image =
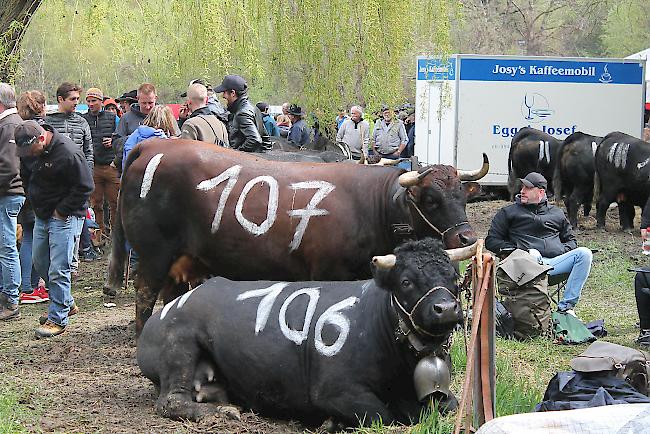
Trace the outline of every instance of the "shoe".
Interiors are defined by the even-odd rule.
[[[7,321],[20,319],[21,316],[19,311],[18,304],[12,305],[2,305],[0,308],[0,321]]]
[[[49,296],[46,288],[40,286],[35,288],[32,293],[21,293],[19,297],[20,304],[34,304],[49,301]]]
[[[76,304],[73,304],[69,311],[68,316],[69,317],[79,313],[80,309],[79,308]],[[39,322],[42,326],[43,325],[48,321],[48,316],[47,312],[46,312],[39,317]]]
[[[101,259],[101,256],[92,248],[90,248],[85,251],[82,252],[81,257],[82,261],[86,262],[90,262]]]
[[[572,309],[568,309],[564,311],[561,311],[566,314],[570,315],[577,318],[577,316],[574,310]]]
[[[35,335],[36,339],[46,338],[56,336],[62,334],[65,330],[65,326],[58,325],[51,321],[47,320],[44,324],[39,327],[35,329]]]
[[[650,330],[648,329],[642,329],[640,332],[639,336],[636,340],[635,342],[640,346],[646,348],[650,347]]]

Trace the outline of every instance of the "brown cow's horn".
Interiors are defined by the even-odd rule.
[[[407,188],[418,184],[419,182],[419,175],[417,171],[410,171],[400,175],[398,179],[400,186]]]
[[[459,261],[470,258],[476,254],[477,247],[478,245],[478,241],[474,243],[474,244],[460,248],[444,250],[449,256],[452,261]]]
[[[431,166],[430,168],[428,168],[421,173],[418,174],[418,181],[422,180],[426,175],[430,173],[433,169]]]
[[[488,173],[489,169],[489,160],[486,154],[483,152],[483,164],[481,168],[477,170],[471,171],[457,170],[459,177],[461,181],[475,181],[480,179]]]
[[[396,261],[396,256],[392,254],[388,254],[390,255],[380,256],[374,256],[372,260],[373,264],[377,267],[383,269],[389,269],[393,267],[395,265]]]

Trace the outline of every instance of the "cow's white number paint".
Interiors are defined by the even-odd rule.
[[[253,235],[258,236],[267,232],[276,220],[279,194],[279,189],[277,180],[270,176],[259,176],[250,180],[244,187],[237,202],[235,210],[235,217],[243,227]],[[265,220],[259,225],[245,218],[242,213],[244,202],[249,192],[257,183],[266,183],[269,187],[269,194],[267,204],[267,215]]]
[[[196,288],[191,290],[173,300],[165,305],[161,311],[160,319],[162,320],[165,318],[169,311],[178,300],[177,309],[181,309],[195,290]]]
[[[219,229],[225,206],[227,200],[238,179],[239,174],[242,168],[242,165],[236,165],[231,167],[216,177],[203,181],[197,185],[196,189],[203,191],[208,191],[214,188],[228,178],[228,182],[225,187],[220,196],[219,201],[211,227],[211,232],[214,233]]]
[[[316,206],[330,193],[335,189],[334,185],[325,181],[308,181],[304,182],[295,183],[290,186],[294,191],[294,196],[297,190],[306,189],[318,189],[310,201],[305,209],[293,209],[287,212],[292,217],[298,216],[302,218],[296,228],[290,247],[291,252],[296,250],[300,245],[310,219],[313,216],[329,215],[329,211],[322,209],[316,209]]]
[[[279,204],[279,182],[274,178],[267,175],[254,178],[247,182],[243,188],[235,207],[235,217],[242,227],[253,235],[258,236],[268,232],[277,219],[277,212]],[[294,183],[289,186],[293,191],[294,199],[298,190],[316,189],[316,191],[304,209],[292,209],[286,212],[291,217],[299,217],[300,220],[295,230],[292,240],[289,245],[291,252],[299,248],[311,217],[329,215],[329,210],[315,208],[329,194],[335,189],[334,185],[325,181],[314,180]],[[196,188],[201,191],[208,191],[214,189],[223,182],[228,180],[220,196],[211,227],[211,232],[216,233],[219,229],[227,201],[239,177],[242,167],[241,165],[236,165],[229,168],[217,176],[199,183]],[[243,214],[244,203],[250,190],[258,183],[266,183],[269,187],[269,194],[267,202],[267,211],[266,218],[262,223],[258,224],[247,219]],[[141,197],[145,197],[150,187],[154,172],[163,154],[158,154],[150,162],[145,171],[145,181],[148,180],[148,185],[143,181]]]
[[[153,180],[154,175],[157,168],[160,163],[162,158],[165,154],[159,153],[154,156],[148,163],[145,169],[145,172],[143,176],[143,180],[141,186],[140,198],[145,199],[151,187]]]
[[[349,297],[335,304],[326,310],[319,318],[316,323],[315,330],[315,347],[318,352],[329,357],[336,355],[341,350],[347,339],[350,329],[350,323],[348,319],[339,312],[349,308],[358,302],[358,297]],[[322,335],[323,328],[326,324],[330,324],[338,328],[340,334],[336,340],[332,345],[327,345],[323,342]]]
[[[297,345],[301,345],[307,338],[320,296],[320,287],[315,287],[299,289],[290,294],[281,305],[278,317],[279,327],[284,336]],[[351,307],[358,302],[359,298],[351,296],[331,306],[320,315],[315,326],[315,348],[321,354],[328,357],[334,356],[340,352],[349,336],[350,328],[350,321],[340,312]],[[280,282],[266,288],[247,291],[237,296],[237,300],[241,301],[257,297],[262,297],[256,313],[255,334],[258,335],[265,327],[274,303],[282,291],[290,283]],[[309,299],[303,322],[302,330],[291,329],[287,323],[286,312],[290,304],[300,295],[307,295]],[[332,325],[338,329],[339,335],[334,343],[330,345],[325,344],[322,337],[323,328],[328,324]]]
[[[279,316],[279,323],[280,329],[285,337],[299,346],[306,339],[307,339],[313,316],[320,296],[320,292],[318,287],[314,288],[305,288],[294,292],[285,300],[280,309]],[[307,295],[309,298],[309,303],[307,307],[302,330],[294,330],[289,327],[286,320],[286,311],[291,302],[301,295]]]

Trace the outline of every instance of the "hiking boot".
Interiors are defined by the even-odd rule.
[[[92,248],[86,249],[88,250],[83,251],[81,256],[81,260],[85,262],[90,262],[98,260],[102,259],[101,258],[101,256]]]
[[[69,317],[79,313],[80,309],[78,307],[75,302],[75,304],[73,304],[69,311],[68,316]],[[48,316],[47,312],[46,312],[39,317],[39,322],[42,326],[43,325],[48,321]]]
[[[3,304],[0,308],[0,321],[4,321],[15,320],[20,319],[20,314],[18,304],[8,305]]]
[[[644,348],[649,348],[650,346],[650,329],[642,329],[640,332],[639,336],[636,340],[636,343],[640,346]]]
[[[32,293],[21,293],[19,299],[21,304],[34,304],[49,301],[49,296],[46,288],[40,286],[35,288]]]
[[[39,327],[35,329],[35,335],[36,339],[47,338],[55,336],[62,334],[65,330],[65,326],[58,325],[48,319],[44,324]]]

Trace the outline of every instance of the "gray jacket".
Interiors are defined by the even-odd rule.
[[[408,139],[404,123],[398,119],[394,119],[390,124],[386,124],[385,120],[380,119],[375,123],[375,127],[373,133],[373,141],[374,147],[381,155],[387,155],[395,153],[403,143],[405,147],[409,140]]]
[[[342,124],[337,133],[337,137],[336,138],[337,142],[343,142],[348,145],[354,157],[360,158],[361,154],[367,154],[369,139],[369,132],[370,128],[368,122],[365,120],[361,120],[358,124],[350,119],[346,119]]]
[[[78,146],[82,149],[84,155],[89,166],[92,171],[94,160],[92,138],[90,127],[88,123],[80,114],[75,112],[71,113],[66,113],[58,112],[46,116],[45,123],[51,126],[59,133],[68,137]]]

